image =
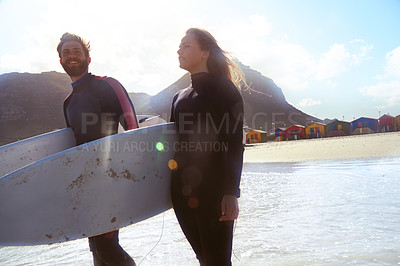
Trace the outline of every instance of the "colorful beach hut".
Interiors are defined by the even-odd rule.
[[[306,137],[309,138],[320,138],[325,137],[325,124],[319,123],[316,122],[309,125],[305,127],[306,133]]]
[[[388,132],[393,132],[397,130],[397,127],[396,118],[387,114],[385,114],[379,118],[379,132],[383,132],[381,133]]]
[[[398,115],[397,117],[396,115],[396,120],[397,130],[400,131],[400,115]]]
[[[252,131],[254,130],[248,127],[249,126],[244,126],[243,129],[243,143],[248,143],[246,144],[250,143],[247,141],[247,134],[251,132]]]
[[[260,130],[252,130],[252,131],[246,134],[246,143],[257,143],[266,142],[267,140],[267,132]]]
[[[286,128],[277,128],[275,131],[275,141],[280,141],[285,140],[285,132]]]
[[[325,126],[326,136],[331,137],[339,136],[343,136],[350,135],[352,131],[351,123],[343,121],[336,120],[330,123],[329,123]]]
[[[377,119],[362,117],[351,122],[352,128],[352,134],[366,134],[373,133],[377,132],[378,128],[378,121]]]
[[[293,140],[304,139],[305,137],[305,127],[301,125],[292,125],[285,130],[285,134],[286,140]]]

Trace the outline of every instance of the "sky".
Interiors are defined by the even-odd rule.
[[[95,0],[0,0],[0,74],[15,72],[40,73],[50,71],[64,72],[60,65],[56,47],[63,32],[76,33],[92,43],[90,71],[94,74],[113,77],[119,80],[129,92],[143,92],[154,95],[166,88],[187,72],[179,68],[177,50],[185,31],[192,26],[207,29],[218,41],[221,47],[244,64],[270,78],[282,89],[287,101],[304,112],[322,119],[329,118],[351,121],[359,117],[379,118],[382,114],[400,115],[400,0],[246,0],[206,0],[200,1],[166,0],[115,0],[111,1]]]

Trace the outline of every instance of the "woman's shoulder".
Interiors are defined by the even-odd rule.
[[[190,94],[190,92],[192,88],[191,86],[186,87],[188,88],[178,90],[173,97],[174,102],[177,98],[182,97],[185,95],[187,95],[189,92]]]
[[[180,95],[187,93],[191,90],[191,86],[189,86],[186,88],[178,90],[175,94],[175,96]]]
[[[224,77],[214,76],[215,82],[217,89],[217,90],[222,98],[232,101],[239,101],[243,99],[239,90],[233,82],[229,79]]]

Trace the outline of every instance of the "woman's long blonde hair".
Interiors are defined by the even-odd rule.
[[[236,63],[230,58],[229,54],[220,48],[215,38],[207,31],[203,29],[197,28],[191,28],[186,31],[186,34],[193,34],[195,35],[201,49],[210,53],[207,62],[207,66],[209,73],[226,78],[232,81],[236,86],[239,90],[243,85],[247,86],[243,73]]]

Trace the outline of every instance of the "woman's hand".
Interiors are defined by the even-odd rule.
[[[222,215],[219,219],[219,221],[229,221],[237,219],[239,212],[238,200],[236,196],[232,195],[224,195],[221,203],[221,207]]]

